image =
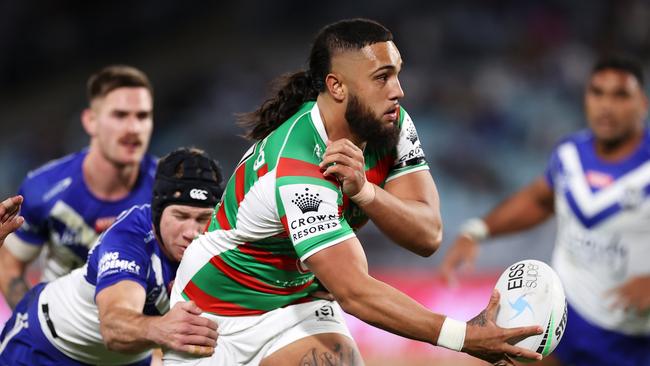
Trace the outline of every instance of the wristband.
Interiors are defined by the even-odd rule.
[[[464,345],[465,336],[466,332],[466,322],[459,321],[451,318],[450,317],[446,317],[440,330],[437,345],[443,347],[453,350],[457,351],[461,351]]]
[[[486,223],[482,219],[478,218],[473,218],[468,220],[462,224],[460,230],[460,234],[468,237],[475,241],[481,241],[489,237],[489,229]]]
[[[375,188],[373,184],[367,181],[366,180],[360,191],[354,195],[349,198],[358,205],[362,206],[371,202],[374,200],[376,193]]]

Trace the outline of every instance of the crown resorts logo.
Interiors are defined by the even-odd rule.
[[[303,214],[309,212],[317,212],[320,204],[324,201],[318,197],[321,196],[317,193],[315,194],[309,193],[309,188],[305,188],[305,193],[301,194],[295,192],[295,198],[291,202],[295,204],[299,208]]]
[[[415,129],[412,125],[409,125],[407,131],[407,139],[413,144],[415,144],[417,140],[418,142],[418,137],[417,133]]]

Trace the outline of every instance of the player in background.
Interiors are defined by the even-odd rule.
[[[437,194],[412,120],[398,102],[404,96],[398,78],[403,63],[389,30],[376,22],[359,18],[331,23],[317,34],[310,54],[309,69],[286,77],[276,96],[246,118],[251,138],[258,140],[244,156],[228,184],[207,231],[192,243],[183,257],[172,292],[172,304],[194,301],[204,311],[203,316],[219,323],[219,342],[212,357],[200,358],[178,352],[165,352],[164,361],[166,365],[313,365],[317,364],[360,365],[364,363],[346,326],[341,309],[365,321],[399,335],[464,352],[500,364],[509,364],[509,354],[535,359],[542,356],[513,346],[507,342],[542,332],[539,326],[503,330],[494,324],[498,293],[491,298],[488,308],[468,324],[433,313],[399,291],[369,276],[365,254],[354,232],[370,218],[392,239],[414,252],[430,256],[441,241],[441,224]],[[308,294],[319,287],[318,279],[337,301],[317,300]]]
[[[120,215],[114,225],[104,232],[91,252],[85,266],[51,282],[39,284],[29,291],[16,308],[13,315],[0,336],[0,365],[150,365],[150,349],[156,346],[207,355],[212,353],[217,335],[215,323],[199,316],[202,311],[193,303],[180,303],[169,310],[169,291],[180,260],[187,246],[205,227],[216,204],[222,193],[222,173],[215,162],[199,150],[182,148],[171,153],[159,161],[151,204],[137,205]]]
[[[89,250],[99,234],[111,224],[119,213],[135,204],[148,203],[151,197],[155,159],[146,153],[153,127],[152,113],[153,103],[152,87],[146,75],[133,67],[116,65],[106,67],[90,77],[87,85],[88,107],[82,112],[81,119],[84,128],[90,137],[89,148],[51,162],[29,173],[21,185],[19,192],[24,198],[22,212],[25,222],[19,230],[7,237],[4,247],[0,249],[0,288],[8,304],[13,308],[28,289],[24,275],[27,265],[37,257],[44,246],[49,248],[41,280],[48,281],[57,278],[84,264]]]
[[[19,215],[20,208],[23,201],[23,197],[19,195],[7,198],[0,203],[0,247],[2,247],[7,236],[17,230],[24,222],[24,218]]]
[[[446,278],[452,278],[456,268],[475,262],[480,240],[527,229],[542,223],[555,213],[557,217],[557,235],[552,264],[563,282],[569,306],[567,327],[561,342],[551,357],[544,360],[545,365],[650,365],[650,268],[648,264],[650,229],[650,135],[645,122],[648,111],[648,100],[643,88],[642,68],[638,62],[618,56],[603,59],[595,64],[585,90],[584,101],[589,129],[572,134],[561,140],[553,152],[544,175],[500,204],[481,219],[476,218],[465,222],[460,234],[446,256],[442,266]]]

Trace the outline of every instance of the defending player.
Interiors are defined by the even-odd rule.
[[[192,240],[205,226],[222,192],[222,175],[215,162],[199,150],[178,149],[160,160],[156,176],[152,203],[136,206],[121,215],[113,226],[102,234],[97,244],[91,251],[87,265],[49,283],[42,283],[31,289],[16,308],[13,315],[0,336],[0,365],[150,365],[150,348],[160,346],[183,351],[210,355],[213,351],[217,335],[215,323],[199,316],[201,310],[192,303],[177,304],[169,311],[169,291],[179,262],[186,248]]]
[[[467,222],[446,257],[442,267],[446,276],[452,276],[455,268],[473,262],[478,250],[478,242],[486,238],[524,230],[539,224],[556,213],[558,226],[552,264],[563,282],[569,306],[567,327],[562,340],[552,356],[543,361],[548,365],[650,365],[650,267],[647,262],[650,255],[648,218],[650,214],[650,135],[644,121],[648,112],[648,100],[643,88],[642,68],[636,61],[615,57],[596,62],[585,90],[585,108],[589,129],[565,137],[555,148],[544,175],[496,207],[482,219],[473,219]]]
[[[41,280],[49,281],[67,273],[85,263],[88,251],[100,233],[108,227],[119,213],[135,204],[147,203],[150,199],[156,160],[146,153],[152,131],[152,88],[146,75],[131,66],[109,66],[92,75],[88,81],[87,90],[89,107],[82,112],[82,123],[90,138],[90,144],[88,148],[49,163],[29,173],[18,191],[24,198],[22,213],[26,222],[16,233],[8,236],[4,247],[0,249],[0,288],[8,304],[13,308],[28,289],[24,276],[26,266],[36,258],[44,246],[48,246],[48,255]]]
[[[245,155],[228,183],[222,200],[216,209],[207,232],[195,240],[185,253],[172,292],[172,303],[194,302],[206,312],[202,315],[219,323],[220,340],[213,356],[202,359],[178,352],[167,352],[164,359],[167,365],[311,365],[316,361],[339,365],[359,365],[363,362],[344,322],[341,309],[370,323],[399,335],[465,352],[494,362],[515,354],[534,359],[539,355],[507,344],[509,340],[542,332],[538,327],[500,329],[493,323],[499,295],[492,296],[488,309],[468,324],[433,313],[398,291],[368,275],[366,258],[353,230],[366,222],[369,217],[392,238],[411,250],[425,255],[433,252],[440,242],[441,227],[437,196],[412,120],[398,103],[403,94],[398,78],[402,64],[400,55],[388,30],[373,20],[356,19],[337,22],[323,28],[317,36],[310,55],[309,70],[289,76],[275,98],[266,102],[248,121],[252,129],[249,136],[259,140]],[[337,302],[315,299],[307,295],[319,287],[317,279],[332,293]]]

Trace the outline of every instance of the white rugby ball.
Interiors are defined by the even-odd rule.
[[[545,357],[553,351],[561,340],[567,321],[567,306],[563,287],[558,276],[552,268],[545,263],[537,260],[527,259],[518,262],[508,267],[501,275],[495,287],[500,293],[500,306],[497,314],[496,323],[499,327],[508,328],[535,325],[540,325],[544,330],[542,334],[529,337],[515,344],[517,346],[540,353]]]

